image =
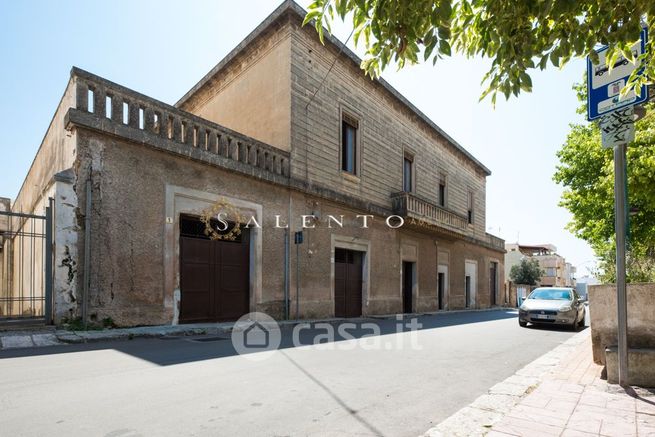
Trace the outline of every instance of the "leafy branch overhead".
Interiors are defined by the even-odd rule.
[[[480,99],[490,96],[494,104],[499,92],[507,98],[532,89],[530,71],[538,68],[544,70],[549,64],[561,68],[574,58],[593,56],[597,62],[596,48],[598,44],[611,46],[606,57],[610,66],[621,56],[635,62],[631,47],[639,40],[642,27],[645,23],[650,30],[654,29],[655,1],[650,0],[423,0],[316,0],[309,6],[304,25],[312,21],[322,41],[326,29],[329,33],[335,17],[342,19],[352,18],[355,45],[364,44],[366,54],[361,66],[372,77],[377,77],[392,62],[399,67],[431,60],[433,64],[452,53],[460,53],[470,58],[479,57],[492,59],[492,65],[482,80],[486,87]],[[624,91],[634,90],[638,92],[642,85],[651,83],[655,75],[655,57],[646,57],[655,45],[649,41],[645,55],[641,55],[639,61],[644,69],[633,73]]]

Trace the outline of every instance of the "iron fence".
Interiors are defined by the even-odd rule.
[[[0,323],[21,320],[42,320],[47,323],[51,323],[52,313],[52,220],[53,201],[51,198],[44,215],[0,211]]]

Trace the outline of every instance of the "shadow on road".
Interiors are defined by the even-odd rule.
[[[337,343],[348,340],[368,338],[381,340],[387,350],[394,348],[392,339],[384,339],[384,336],[410,332],[410,324],[419,324],[418,331],[434,329],[457,325],[497,321],[517,317],[517,312],[512,310],[445,313],[427,315],[406,315],[402,317],[388,319],[370,318],[353,319],[347,322],[351,324],[345,332],[338,330],[343,326],[343,322],[330,322],[290,325],[285,325],[280,329],[281,343],[278,349],[283,349],[320,344]],[[116,340],[103,342],[23,349],[13,349],[0,351],[0,359],[22,357],[37,356],[111,349],[163,366],[233,356],[237,354],[229,334],[216,336],[171,337],[155,338],[138,338],[131,340]],[[251,353],[261,353],[256,350]]]

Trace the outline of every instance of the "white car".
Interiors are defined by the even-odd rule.
[[[572,288],[541,287],[533,290],[527,298],[521,305],[519,309],[519,325],[524,328],[528,323],[539,324],[550,324],[565,325],[570,327],[574,330],[585,325],[586,308],[582,300]]]

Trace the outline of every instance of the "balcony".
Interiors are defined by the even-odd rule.
[[[492,247],[496,249],[505,251],[505,240],[488,233],[486,233],[487,243]]]
[[[146,145],[154,148],[204,162],[252,177],[286,185],[288,184],[290,171],[290,154],[264,143],[114,83],[75,67],[71,73],[75,84],[75,107],[69,109],[66,118],[67,125],[75,125]]]
[[[435,226],[446,229],[461,235],[467,234],[468,226],[468,218],[443,208],[412,193],[404,192],[399,192],[391,195],[392,205],[394,213],[405,218],[414,219],[420,223]]]

